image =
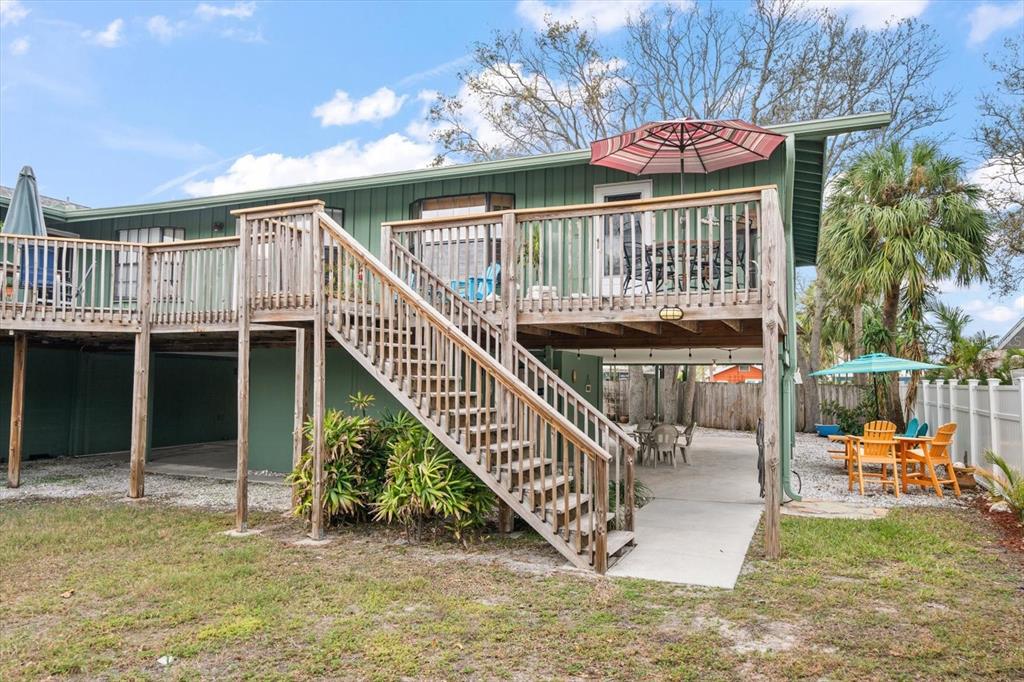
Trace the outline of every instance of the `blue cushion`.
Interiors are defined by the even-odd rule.
[[[917,432],[917,437],[923,437],[928,435],[928,423],[922,423]]]

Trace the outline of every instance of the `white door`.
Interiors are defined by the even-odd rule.
[[[647,216],[642,216],[640,221],[641,231],[640,235],[634,234],[624,216],[610,216],[602,220],[603,224],[596,229],[597,257],[598,267],[594,268],[593,294],[603,296],[621,295],[626,265],[624,253],[628,246],[624,246],[624,241],[641,241],[644,246],[651,244],[653,231]],[[627,182],[594,185],[594,203],[602,203],[653,198],[653,183],[651,179]]]

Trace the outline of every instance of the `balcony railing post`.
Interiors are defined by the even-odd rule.
[[[511,371],[515,372],[513,356],[515,342],[517,338],[517,301],[516,262],[516,214],[510,210],[502,215],[502,245],[500,277],[502,313],[501,323],[503,339],[501,360]]]

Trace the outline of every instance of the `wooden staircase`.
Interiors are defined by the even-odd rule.
[[[325,241],[324,290],[326,332],[384,386],[507,505],[575,565],[602,573],[634,543],[632,477],[635,443],[515,341],[471,307],[406,251],[389,268],[320,210],[315,214]]]

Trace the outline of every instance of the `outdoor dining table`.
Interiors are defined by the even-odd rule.
[[[897,443],[897,453],[900,460],[901,476],[901,488],[902,492],[907,492],[908,488],[907,473],[907,455],[909,451],[932,440],[932,437],[924,436],[894,436]]]

